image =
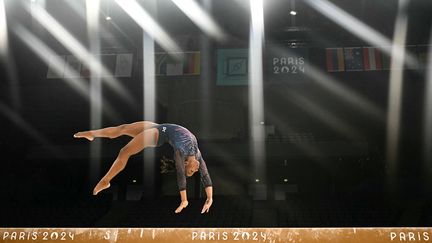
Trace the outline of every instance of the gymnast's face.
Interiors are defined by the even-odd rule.
[[[195,156],[189,156],[187,160],[185,162],[185,168],[186,176],[189,177],[193,175],[194,173],[198,171],[199,167],[200,164],[198,160],[196,160]]]

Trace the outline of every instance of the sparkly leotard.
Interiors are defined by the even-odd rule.
[[[194,155],[196,159],[200,162],[199,170],[201,178],[201,180],[205,187],[212,186],[212,182],[209,174],[204,160],[199,149],[196,137],[187,129],[179,125],[166,123],[153,126],[158,129],[159,133],[157,144],[158,147],[165,143],[169,143],[174,149],[174,158],[176,166],[177,174],[177,181],[180,192],[181,191],[186,189],[186,179],[185,166],[184,162],[188,156]]]

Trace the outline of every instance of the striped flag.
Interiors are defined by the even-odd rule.
[[[382,60],[381,53],[378,48],[374,47],[364,47],[363,50],[363,61],[364,69],[365,71],[378,70],[382,70]]]
[[[193,52],[195,53],[190,53],[184,58],[187,58],[187,65],[185,66],[184,73],[187,75],[199,75],[200,73],[200,64],[201,62],[200,57],[200,53],[198,52]]]
[[[344,61],[343,48],[326,48],[326,61],[327,71],[330,72],[340,72],[345,70],[345,65]]]
[[[155,69],[155,74],[159,76],[169,76],[192,75],[200,75],[200,66],[201,62],[200,57],[200,52],[186,52],[176,56],[181,56],[181,59],[176,59],[171,56],[167,53],[156,53],[155,58],[156,66],[155,64],[156,71]]]
[[[346,71],[363,71],[363,64],[362,51],[362,47],[347,47],[349,48],[344,48],[344,52],[345,62]]]
[[[116,54],[99,54],[101,55],[96,55],[92,57],[96,59],[94,60],[100,60],[100,62],[103,66],[108,72],[109,73],[101,73],[98,75],[107,76],[113,76],[114,71],[115,67],[115,62]],[[87,65],[81,64],[80,77],[85,78],[96,77],[97,73],[93,72],[92,71]]]

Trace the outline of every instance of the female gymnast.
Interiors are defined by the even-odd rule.
[[[147,147],[156,147],[168,142],[174,149],[174,157],[177,174],[177,181],[180,193],[181,201],[180,205],[174,212],[179,213],[188,206],[186,187],[186,177],[192,176],[196,171],[200,171],[201,180],[205,187],[207,198],[201,213],[207,212],[208,213],[213,201],[212,197],[213,193],[212,182],[205,163],[198,147],[196,137],[188,130],[180,125],[172,124],[159,124],[147,121],[141,121],[129,124],[125,124],[115,127],[111,127],[95,130],[79,132],[73,135],[76,138],[85,138],[92,142],[95,137],[105,137],[113,139],[123,135],[132,137],[131,141],[121,149],[116,159],[107,173],[94,188],[93,195],[97,195],[101,191],[110,187],[110,182],[118,173],[124,169],[130,156],[136,154]]]

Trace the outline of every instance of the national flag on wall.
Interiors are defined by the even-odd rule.
[[[375,47],[363,47],[363,61],[364,69],[365,71],[378,70],[382,70],[382,60],[381,53],[379,49]]]
[[[326,48],[326,61],[327,71],[330,72],[340,72],[345,70],[344,57],[343,52],[343,48]]]
[[[184,68],[187,68],[185,69],[184,69],[184,73],[188,75],[199,75],[200,73],[200,69],[201,59],[200,52],[192,52],[194,53],[189,53],[186,57],[187,64]]]
[[[346,71],[363,71],[363,67],[362,48],[360,47],[349,47],[344,49],[345,65]]]
[[[159,76],[168,76],[191,75],[200,75],[200,68],[201,63],[200,56],[200,52],[184,52],[186,53],[175,54],[175,58],[167,53],[156,53],[155,58],[156,66],[155,64],[156,71],[155,69],[155,74]]]
[[[48,79],[65,78],[89,78],[97,75],[93,72],[91,72],[90,67],[83,63],[73,55],[64,55],[58,56],[56,55],[51,58],[49,62],[47,77]],[[102,54],[94,56],[95,59],[100,61],[100,62],[107,71],[107,73],[101,75],[109,76],[122,77],[131,77],[132,66],[133,62],[133,53],[128,53],[116,54],[112,53],[110,54]]]
[[[116,66],[116,60],[117,54],[104,54],[100,55],[100,60],[102,64],[109,73],[108,75],[111,76],[113,76],[115,72]]]
[[[92,57],[99,61],[108,72],[109,73],[104,74],[102,73],[99,75],[104,76],[113,76],[116,66],[116,54],[100,54],[102,55],[97,55]],[[97,74],[91,71],[90,67],[89,67],[85,65],[83,63],[80,71],[80,75],[82,78],[86,78],[95,77]]]
[[[85,65],[82,65],[81,71],[80,73],[81,77],[85,78],[89,78],[91,75],[91,71],[89,67]]]

